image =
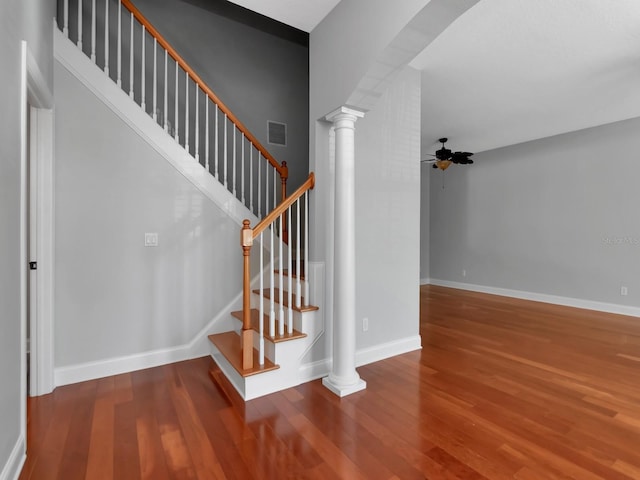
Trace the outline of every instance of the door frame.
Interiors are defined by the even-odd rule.
[[[34,396],[50,393],[55,388],[54,369],[54,215],[55,208],[54,183],[54,149],[53,96],[37,63],[28,48],[27,43],[23,41],[22,46],[21,150],[22,166],[21,220],[22,272],[21,283],[23,360],[22,378],[25,383],[23,390],[25,399],[27,394]],[[27,319],[27,278],[30,274],[27,261],[37,261],[35,314]],[[31,210],[36,216],[33,223],[36,231],[35,258],[26,259],[29,252],[28,224],[31,214],[28,210],[27,196],[30,190],[37,194],[36,203]],[[30,325],[30,372],[31,378],[30,385],[26,385],[26,321]],[[32,179],[27,178],[28,161],[37,173]]]

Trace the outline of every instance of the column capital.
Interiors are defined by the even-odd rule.
[[[331,112],[324,117],[326,121],[330,122],[335,123],[342,120],[346,120],[354,122],[359,118],[364,118],[365,112],[346,106],[342,106]]]

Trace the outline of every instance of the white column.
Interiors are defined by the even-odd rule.
[[[365,113],[346,107],[341,107],[324,118],[333,123],[335,132],[335,202],[334,225],[334,268],[333,295],[334,299],[333,326],[333,355],[332,370],[328,377],[323,378],[323,385],[337,395],[342,397],[366,388],[366,382],[360,378],[355,368],[356,324],[355,273],[355,160],[354,137],[356,119],[363,117]]]

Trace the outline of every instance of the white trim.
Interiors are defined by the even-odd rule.
[[[183,345],[178,347],[163,349],[125,356],[118,357],[75,365],[55,368],[55,382],[56,386],[61,386],[104,377],[126,373],[147,368],[160,366],[193,358],[188,345]]]
[[[31,383],[29,389],[32,396],[47,394],[53,391],[54,385],[54,230],[55,195],[54,190],[54,177],[53,110],[32,107],[30,120],[31,128],[31,148],[29,161],[35,164],[37,175],[36,184],[31,186],[37,190],[36,217],[36,252],[34,260],[38,261],[38,268],[36,272],[36,288],[37,292],[35,313],[30,320],[32,346],[31,357]]]
[[[356,353],[356,366],[362,366],[409,352],[422,349],[420,335],[416,335],[397,340],[358,350]],[[304,364],[300,368],[300,382],[304,383],[324,377],[330,373],[331,369],[331,358],[321,360]]]
[[[433,285],[448,287],[477,292],[503,296],[552,304],[617,314],[640,317],[640,307],[629,306],[589,300],[523,291],[510,289],[457,282],[432,278],[429,282]]]
[[[232,220],[241,226],[244,219],[249,219],[253,225],[260,220],[230,192],[193,157],[144,111],[96,65],[56,28],[54,32],[54,58],[138,135],[150,145],[160,155],[199,190],[225,212]]]
[[[379,361],[388,358],[413,351],[419,350],[422,348],[420,335],[415,335],[370,347],[358,350],[356,353],[356,365],[359,366],[365,365]]]
[[[20,97],[20,230],[19,234],[20,238],[19,278],[20,292],[20,357],[19,361],[20,377],[20,385],[18,402],[19,406],[19,414],[20,438],[26,438],[26,408],[27,386],[26,378],[27,374],[26,356],[27,292],[28,287],[27,278],[29,273],[27,268],[28,238],[27,231],[29,221],[27,195],[28,190],[27,177],[27,126],[27,87],[28,83],[27,76],[27,41],[21,41],[21,74]]]
[[[26,460],[26,447],[25,438],[22,434],[18,439],[4,467],[0,473],[0,480],[18,480],[22,469]]]
[[[427,285],[431,284],[431,280],[428,276],[427,278],[424,278],[420,279],[420,284],[423,285]]]

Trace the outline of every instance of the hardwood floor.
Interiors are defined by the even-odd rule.
[[[242,410],[234,407],[207,376],[211,361],[205,358],[59,388],[53,394],[29,400],[28,458],[20,479],[252,479],[308,478],[313,479],[508,479],[531,480],[560,479],[640,479],[640,318],[619,316],[429,286],[421,288],[421,331],[424,349],[357,369],[367,382],[366,390],[340,400],[316,381],[250,402]]]

